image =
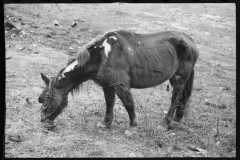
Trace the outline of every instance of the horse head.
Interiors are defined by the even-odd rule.
[[[39,103],[41,103],[42,104],[41,109],[41,121],[44,122],[52,122],[61,112],[67,105],[68,104],[67,91],[62,88],[62,89],[57,87],[59,87],[57,83],[57,77],[54,77],[50,79],[48,77],[41,73],[41,77],[42,79],[45,83],[45,87],[38,99]]]

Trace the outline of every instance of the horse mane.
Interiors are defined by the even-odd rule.
[[[89,49],[92,47],[97,46],[102,42],[104,41],[106,37],[108,32],[104,34],[101,34],[97,36],[92,40],[88,43],[86,45],[82,46],[82,49],[77,53],[76,57],[70,58],[67,63],[67,65],[71,64],[73,61],[77,60],[78,62],[78,67],[82,67],[83,66],[90,60],[90,56]],[[70,92],[73,97],[78,93],[83,86],[82,82],[81,84],[80,84],[73,88]]]
[[[106,34],[102,35],[99,35],[95,37],[95,38],[85,45],[81,47],[82,49],[78,51],[76,58],[73,58],[78,60],[78,67],[84,66],[86,63],[87,62],[90,60],[90,56],[89,49],[94,46],[97,46],[99,44],[106,38]],[[70,60],[68,64],[72,62],[72,60]]]

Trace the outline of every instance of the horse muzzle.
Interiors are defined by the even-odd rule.
[[[43,114],[41,114],[41,122],[46,122],[44,121],[48,118]]]

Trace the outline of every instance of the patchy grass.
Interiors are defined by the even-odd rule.
[[[12,58],[6,61],[6,113],[5,136],[5,157],[236,157],[236,43],[235,8],[234,4],[128,4],[117,3],[113,4],[81,4],[77,5],[65,4],[11,4],[5,5],[5,15],[9,16],[17,20],[10,20],[18,29],[5,32],[6,48],[6,57],[11,56]],[[42,72],[53,77],[59,69],[66,65],[69,56],[75,55],[80,47],[97,35],[109,30],[118,28],[124,28],[142,33],[167,30],[179,30],[187,33],[194,39],[200,51],[200,56],[195,68],[195,76],[193,92],[187,117],[180,123],[173,123],[174,130],[166,130],[160,127],[160,121],[169,107],[170,103],[171,92],[166,92],[166,83],[153,88],[139,90],[133,89],[132,92],[135,98],[136,110],[139,126],[137,132],[130,136],[125,134],[129,121],[127,113],[118,98],[114,110],[115,117],[110,129],[102,129],[95,126],[103,119],[105,112],[105,105],[102,89],[91,81],[85,82],[81,91],[74,99],[69,95],[69,105],[56,120],[58,126],[52,131],[45,131],[40,121],[40,106],[37,99],[42,90],[43,84],[39,73]],[[54,19],[58,21],[61,26],[53,26]],[[74,29],[71,25],[74,21],[78,23]],[[8,16],[4,20],[9,20]]]

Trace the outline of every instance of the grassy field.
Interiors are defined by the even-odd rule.
[[[9,4],[4,6],[6,55],[6,94],[5,157],[236,157],[236,14],[236,8],[234,4],[136,4],[114,3],[112,4]],[[131,30],[141,33],[170,30],[184,31],[194,39],[200,52],[200,56],[195,67],[195,77],[191,103],[188,114],[181,123],[174,123],[172,131],[160,128],[160,121],[169,107],[171,92],[166,91],[167,82],[153,88],[137,90],[133,89],[132,92],[136,100],[136,112],[139,125],[137,132],[132,135],[126,134],[129,121],[127,113],[120,100],[117,99],[114,111],[115,117],[110,129],[104,129],[96,127],[97,123],[103,119],[105,112],[105,102],[101,88],[91,81],[85,82],[79,94],[73,98],[69,94],[69,105],[55,121],[59,124],[52,132],[44,129],[40,120],[40,105],[37,99],[43,88],[44,84],[40,77],[40,71],[50,77],[55,75],[59,69],[65,66],[69,57],[75,55],[79,48],[96,36],[109,30],[118,28]],[[8,22],[12,23],[17,28],[10,28]],[[71,26],[74,22],[78,23],[76,27]],[[56,19],[58,26],[53,24]]]

